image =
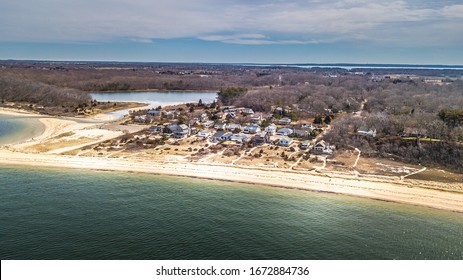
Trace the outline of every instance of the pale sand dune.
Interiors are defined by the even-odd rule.
[[[48,139],[67,132],[73,132],[80,136],[97,136],[107,140],[117,135],[112,131],[102,130],[97,132],[93,129],[88,129],[99,123],[80,123],[76,120],[53,118],[44,118],[38,115],[46,128],[44,133],[33,141],[0,149],[0,164],[15,164],[31,166],[63,167],[69,168],[122,171],[183,176],[250,183],[279,187],[324,192],[336,193],[386,201],[417,205],[459,212],[463,212],[463,193],[442,191],[426,188],[423,183],[415,180],[406,180],[402,181],[397,178],[382,176],[364,176],[358,178],[351,174],[347,174],[331,172],[320,174],[306,172],[244,166],[235,166],[222,164],[195,163],[155,162],[139,158],[124,159],[120,158],[92,157],[81,157],[38,153],[34,154],[19,152],[25,146],[43,143]],[[436,182],[426,182],[426,184],[440,184]],[[20,113],[7,111],[7,113],[16,114]]]

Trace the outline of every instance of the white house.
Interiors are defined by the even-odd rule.
[[[265,128],[265,132],[269,133],[270,135],[274,135],[276,133],[277,129],[276,125],[272,123],[273,124],[271,124]]]
[[[251,118],[251,122],[254,123],[260,124],[262,121],[262,115],[260,114],[255,114],[257,115],[252,115]]]
[[[175,124],[168,126],[168,128],[172,133],[173,137],[178,138],[183,138],[188,136],[190,132],[190,131],[188,126],[184,124],[176,125],[178,124]]]
[[[242,114],[246,115],[250,115],[254,114],[254,111],[250,108],[245,108],[242,110]]]
[[[289,146],[293,143],[293,140],[291,138],[287,137],[283,137],[278,141],[277,145],[282,146],[288,147]]]
[[[227,129],[225,130],[232,131],[237,130],[235,129],[241,130],[242,128],[240,124],[232,123],[228,123],[230,124],[227,124],[225,128]]]
[[[309,141],[306,140],[306,141],[301,142],[299,146],[301,150],[306,150],[310,145]]]
[[[226,123],[217,123],[214,125],[214,129],[220,130],[224,130],[226,126]]]
[[[314,153],[332,154],[333,154],[335,147],[336,146],[330,146],[329,143],[328,143],[323,140],[321,140],[314,145],[313,150]]]
[[[211,132],[207,130],[202,130],[198,132],[197,135],[198,138],[206,138],[210,136],[211,134]]]
[[[287,136],[293,134],[294,131],[292,129],[284,127],[284,128],[279,129],[276,133],[278,135],[283,136]]]
[[[248,125],[243,128],[243,132],[246,133],[251,134],[255,134],[261,131],[260,126],[256,124],[251,124],[253,125]]]
[[[312,130],[312,131],[318,128],[311,123],[309,124],[302,124],[301,128],[308,129]]]
[[[212,127],[214,124],[214,122],[210,120],[208,121],[207,121],[203,123],[202,124],[203,127],[206,128]]]
[[[146,123],[147,121],[147,120],[146,116],[137,116],[134,118],[134,122],[142,123]]]
[[[229,140],[239,143],[248,142],[249,140],[248,136],[244,134],[240,133],[238,134],[233,134],[230,138]]]

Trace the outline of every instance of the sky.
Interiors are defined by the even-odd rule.
[[[0,0],[0,59],[69,60],[168,62],[251,63],[387,63],[463,65],[463,0],[393,0],[385,1],[363,0]]]

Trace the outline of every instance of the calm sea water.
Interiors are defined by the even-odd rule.
[[[42,124],[38,121],[36,117],[10,116],[0,114],[0,145],[10,143],[14,143],[23,141],[32,138],[41,134],[44,128]]]
[[[0,259],[463,259],[463,215],[449,212],[355,198],[343,196],[206,180],[125,173],[13,167],[0,166]]]

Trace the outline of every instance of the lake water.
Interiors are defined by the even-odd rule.
[[[126,173],[0,166],[0,259],[463,259],[463,214],[343,196],[217,181]]]
[[[163,107],[165,106],[196,102],[197,102],[201,99],[205,103],[212,103],[216,98],[218,93],[212,92],[177,92],[122,92],[100,93],[91,93],[92,99],[103,102],[137,102],[150,104],[145,108],[155,108],[159,106]],[[111,113],[107,113],[115,117],[119,118],[128,113],[129,110],[123,110]]]
[[[0,114],[0,145],[15,143],[21,142],[39,135],[43,132],[44,127],[43,124],[38,121],[36,117],[11,116],[7,115]]]

